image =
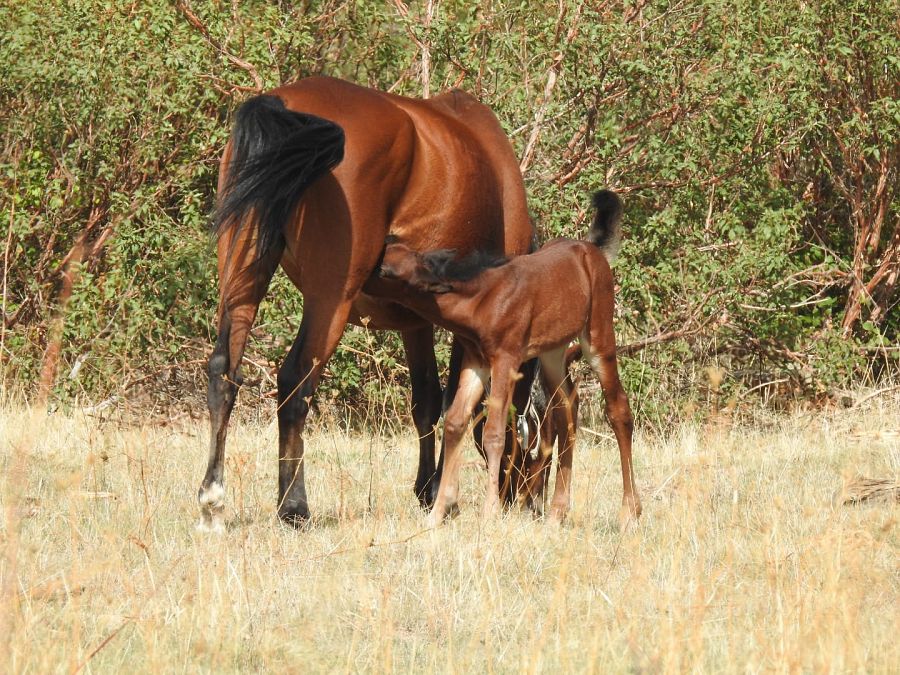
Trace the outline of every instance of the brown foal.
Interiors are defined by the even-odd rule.
[[[588,242],[563,239],[553,240],[535,253],[508,260],[476,254],[457,261],[451,251],[416,252],[397,238],[389,236],[379,271],[367,283],[367,292],[390,298],[454,333],[466,348],[457,393],[445,418],[445,466],[428,524],[436,525],[457,509],[461,441],[473,411],[489,382],[488,415],[483,437],[489,476],[483,513],[489,516],[499,511],[499,482],[507,414],[518,367],[524,360],[539,357],[545,386],[551,394],[550,409],[559,443],[557,479],[550,507],[550,518],[562,522],[569,508],[577,394],[566,373],[566,346],[576,337],[600,380],[606,401],[607,413],[619,447],[623,480],[623,501],[620,518],[625,522],[640,515],[641,507],[634,480],[631,456],[633,417],[618,375],[613,325],[614,287],[609,261],[614,256],[620,240],[621,201],[615,193],[601,190],[593,196],[595,213]]]

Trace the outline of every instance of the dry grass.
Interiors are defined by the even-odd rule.
[[[623,672],[898,671],[900,648],[897,504],[889,500],[847,507],[833,498],[850,475],[895,479],[900,471],[900,443],[890,432],[900,428],[900,403],[878,399],[859,411],[777,419],[745,428],[677,428],[666,438],[638,437],[635,466],[646,509],[640,526],[623,535],[615,524],[621,492],[617,455],[611,442],[583,433],[576,458],[575,504],[568,525],[556,529],[515,512],[487,525],[477,518],[483,473],[471,467],[463,475],[463,515],[437,531],[427,533],[411,492],[416,451],[413,436],[368,438],[320,429],[308,439],[308,478],[315,521],[305,533],[285,530],[275,520],[275,426],[236,426],[231,433],[228,465],[229,529],[224,538],[195,535],[195,492],[206,460],[206,425],[133,428],[79,416],[43,416],[8,404],[0,409],[0,470],[5,478],[1,582],[7,671],[167,672],[294,671]]]

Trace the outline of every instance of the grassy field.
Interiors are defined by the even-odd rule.
[[[1,641],[5,672],[353,672],[897,672],[900,662],[899,505],[888,500],[841,506],[841,486],[854,475],[896,479],[900,470],[900,401],[875,397],[858,409],[675,428],[663,437],[639,432],[634,453],[645,513],[639,526],[623,534],[615,523],[622,489],[613,441],[584,432],[577,447],[573,512],[559,529],[514,512],[486,524],[478,518],[484,474],[470,448],[460,518],[430,533],[411,493],[416,451],[413,435],[366,437],[323,427],[309,433],[307,476],[314,521],[307,532],[288,531],[274,519],[276,474],[274,423],[235,425],[229,437],[227,535],[221,537],[195,535],[196,491],[206,461],[206,422],[140,427],[78,415],[44,415],[8,404],[0,409],[0,468],[3,478]]]

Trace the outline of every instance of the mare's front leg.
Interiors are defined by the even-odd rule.
[[[488,480],[483,512],[485,517],[490,518],[500,511],[500,470],[505,444],[507,420],[512,399],[513,383],[518,373],[518,367],[521,361],[510,355],[501,355],[493,360],[491,370],[491,390],[488,400],[488,413],[484,428],[483,441],[488,467]]]
[[[428,521],[430,528],[439,525],[445,517],[457,511],[459,491],[459,474],[461,462],[461,443],[469,424],[475,406],[481,401],[488,373],[478,362],[467,354],[463,357],[455,397],[445,416],[443,448],[442,455],[443,465],[436,497]]]
[[[416,330],[402,332],[402,337],[409,369],[412,389],[412,417],[418,433],[419,451],[419,463],[414,487],[416,496],[424,509],[433,505],[439,480],[435,465],[435,429],[441,415],[442,399],[438,372],[434,351],[433,328],[429,326]]]
[[[519,438],[519,420],[513,417],[507,428],[503,458],[501,465],[501,501],[508,505],[515,503],[521,490],[525,489],[528,477],[529,457],[533,436]],[[531,421],[527,416],[533,385],[537,371],[538,359],[532,359],[520,365],[513,389],[511,401],[511,406],[517,416],[525,415],[525,427],[536,436],[538,429],[531,429]]]
[[[339,300],[331,295],[310,293],[306,296],[302,321],[296,338],[278,374],[278,414],[279,436],[278,517],[286,523],[299,528],[309,517],[309,512],[304,472],[304,442],[302,434],[309,411],[311,401],[318,384],[322,370],[336,348],[346,325],[352,302],[345,300]]]

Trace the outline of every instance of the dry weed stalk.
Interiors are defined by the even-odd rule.
[[[844,505],[851,504],[857,504],[867,501],[873,501],[877,500],[892,501],[900,503],[900,482],[896,479],[876,479],[859,476],[845,483],[840,494],[840,503]]]

